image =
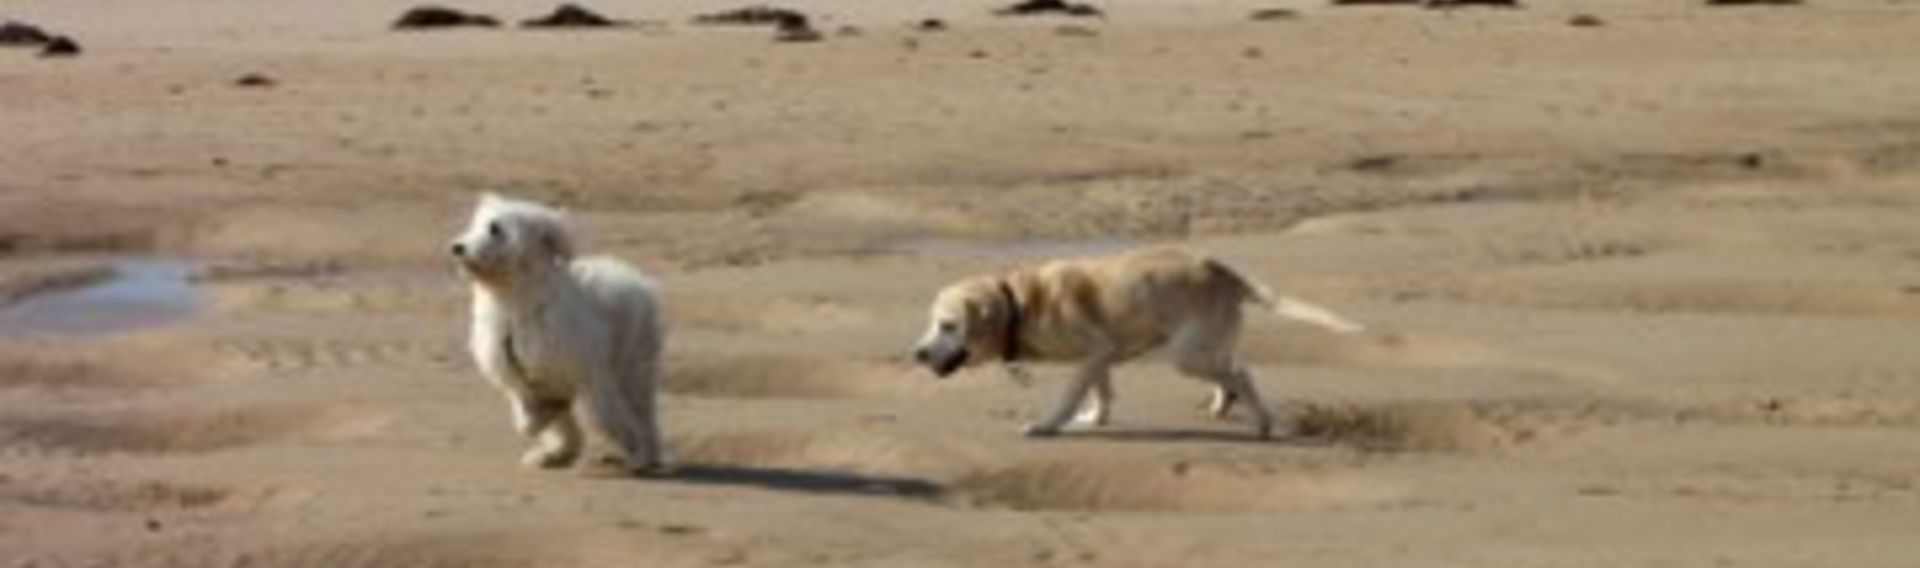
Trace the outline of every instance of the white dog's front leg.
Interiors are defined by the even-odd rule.
[[[565,411],[565,404],[546,403],[532,398],[525,393],[509,391],[507,397],[514,429],[523,436],[532,437],[545,430],[559,413]]]
[[[568,466],[575,462],[580,455],[583,444],[583,435],[572,412],[563,410],[550,420],[548,426],[539,432],[537,444],[522,455],[521,462],[524,466],[535,468],[556,468]]]
[[[1029,437],[1043,437],[1056,435],[1080,407],[1092,388],[1096,385],[1107,380],[1110,364],[1103,358],[1087,362],[1071,384],[1065,390],[1052,411],[1042,421],[1027,425],[1022,432]]]

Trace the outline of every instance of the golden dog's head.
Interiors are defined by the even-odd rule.
[[[564,214],[540,204],[502,197],[488,193],[482,195],[467,228],[450,243],[449,252],[466,275],[483,284],[505,286],[514,284],[517,279],[545,273],[555,267],[564,267],[573,257],[571,240],[566,230]]]
[[[981,277],[966,280],[946,287],[937,294],[930,308],[930,321],[927,329],[913,350],[915,360],[928,368],[940,379],[962,367],[987,361],[996,356],[1004,356],[1005,345],[1014,307],[1009,304],[1002,279],[994,277]]]

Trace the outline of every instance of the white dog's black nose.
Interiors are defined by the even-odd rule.
[[[466,248],[463,243],[454,243],[450,245],[450,251],[453,256],[460,257],[465,257]]]

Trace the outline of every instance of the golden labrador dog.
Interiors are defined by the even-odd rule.
[[[1258,303],[1281,315],[1345,333],[1361,332],[1363,327],[1314,305],[1275,294],[1220,261],[1176,249],[1151,249],[1108,257],[1055,261],[998,275],[969,278],[943,288],[932,302],[930,326],[914,348],[914,358],[941,378],[962,367],[1000,361],[1019,377],[1021,361],[1080,361],[1079,371],[1052,411],[1023,430],[1029,436],[1056,435],[1084,404],[1078,421],[1095,426],[1106,423],[1113,394],[1109,369],[1156,348],[1167,347],[1175,367],[1184,374],[1212,382],[1216,387],[1210,409],[1215,416],[1224,416],[1237,400],[1246,400],[1256,419],[1256,433],[1263,439],[1271,436],[1274,418],[1258,394],[1251,373],[1236,360],[1234,350],[1241,327],[1241,304]]]

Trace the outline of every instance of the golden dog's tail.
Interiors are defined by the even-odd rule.
[[[1365,331],[1366,327],[1336,314],[1328,309],[1299,299],[1273,293],[1269,288],[1220,262],[1209,259],[1209,264],[1216,270],[1238,283],[1244,292],[1246,300],[1263,306],[1280,316],[1315,325],[1343,334],[1353,334]]]

